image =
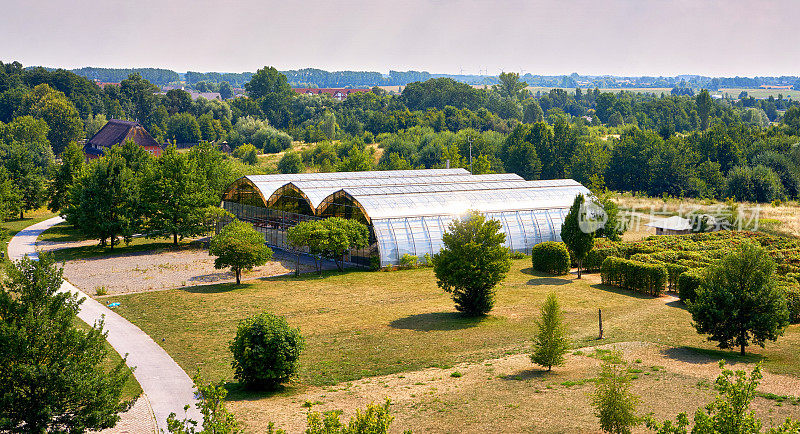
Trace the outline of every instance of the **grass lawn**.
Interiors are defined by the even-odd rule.
[[[239,286],[227,284],[118,296],[108,300],[122,302],[117,311],[162,344],[168,353],[191,375],[199,369],[210,379],[232,379],[228,346],[239,320],[264,310],[286,316],[292,326],[299,326],[306,340],[298,381],[287,393],[306,385],[330,385],[361,378],[416,370],[428,367],[449,367],[462,362],[472,362],[528,351],[535,328],[533,320],[548,293],[556,291],[564,308],[575,347],[597,345],[597,309],[603,309],[605,336],[604,342],[641,341],[712,351],[716,348],[690,326],[690,316],[679,303],[645,296],[600,285],[598,275],[588,275],[582,280],[533,274],[529,271],[529,258],[515,261],[507,279],[498,289],[496,307],[489,316],[479,319],[461,317],[454,309],[449,295],[437,288],[432,270],[423,269],[394,272],[367,272],[329,273],[322,278],[312,275],[271,279]],[[768,343],[766,349],[752,347],[746,361],[763,359],[770,372],[800,374],[800,326],[792,326],[777,343]],[[720,352],[720,356],[739,361],[735,352]]]
[[[63,243],[83,241],[87,239],[76,229],[71,225],[65,222],[53,226],[44,232],[38,237],[37,241],[41,242],[42,241]]]

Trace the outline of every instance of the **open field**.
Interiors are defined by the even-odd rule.
[[[393,433],[409,428],[419,432],[597,432],[597,425],[587,394],[592,390],[602,358],[609,357],[612,350],[621,350],[634,379],[631,390],[643,399],[638,409],[641,414],[653,413],[659,419],[671,418],[683,410],[690,413],[713,399],[714,392],[711,386],[719,371],[715,356],[688,350],[641,342],[630,342],[577,350],[567,355],[566,364],[549,372],[533,367],[527,355],[520,354],[469,364],[460,364],[448,369],[434,368],[364,379],[328,387],[308,387],[298,394],[267,399],[235,399],[228,404],[253,433],[272,422],[291,432],[302,432],[308,407],[320,412],[343,409],[346,418],[367,402],[380,402],[390,397],[395,418]],[[800,378],[767,374],[758,388],[762,397],[756,398],[752,407],[770,426],[800,414],[800,404],[785,395],[800,389]],[[750,363],[734,363],[730,367],[749,371],[754,366]]]
[[[121,302],[118,312],[139,326],[157,340],[165,338],[164,347],[188,373],[200,368],[212,379],[230,379],[232,374],[227,346],[240,319],[265,310],[286,316],[291,325],[300,327],[307,341],[298,384],[329,385],[365,377],[480,360],[526,351],[535,330],[533,319],[546,295],[555,290],[564,306],[575,347],[594,345],[597,332],[597,308],[603,309],[607,342],[643,341],[679,346],[713,349],[690,325],[690,316],[680,304],[665,297],[653,298],[599,284],[599,275],[588,275],[582,279],[531,274],[526,259],[515,261],[509,276],[499,288],[495,308],[487,318],[465,318],[456,312],[448,295],[437,288],[430,268],[396,272],[367,272],[327,273],[323,279],[313,275],[277,278],[237,286],[226,284],[119,296],[108,299]],[[769,343],[765,349],[752,348],[751,352],[765,358],[765,366],[775,372],[800,375],[800,355],[796,351],[800,338],[800,327],[793,325],[777,343]]]
[[[546,377],[525,359],[535,328],[533,321],[545,296],[555,290],[562,302],[575,348],[597,345],[597,308],[603,309],[606,343],[645,342],[656,345],[668,355],[672,350],[717,361],[720,357],[739,362],[762,361],[771,374],[800,375],[800,326],[792,326],[778,342],[748,349],[751,354],[742,359],[733,352],[719,352],[690,326],[690,315],[671,297],[652,298],[600,285],[598,274],[580,279],[531,274],[528,259],[516,260],[506,281],[499,287],[496,307],[486,319],[464,318],[455,312],[448,295],[436,287],[430,268],[395,272],[367,272],[329,273],[324,276],[283,277],[236,286],[229,284],[117,296],[108,299],[121,302],[118,312],[153,336],[190,375],[200,369],[208,378],[232,380],[228,345],[239,319],[264,310],[286,316],[292,326],[299,326],[306,340],[298,379],[276,395],[251,395],[232,384],[231,406],[242,419],[251,421],[254,433],[262,430],[268,420],[279,420],[293,426],[302,422],[304,401],[328,403],[323,409],[363,407],[366,402],[390,396],[397,400],[398,420],[427,432],[458,432],[457,423],[469,423],[467,431],[478,431],[478,425],[492,421],[487,431],[502,431],[501,425],[514,421],[522,431],[561,421],[566,425],[554,425],[553,431],[590,429],[596,426],[590,410],[586,409],[587,378],[594,378],[596,365],[586,364]],[[674,367],[681,374],[667,378],[655,376],[642,383],[639,390],[654,390],[649,397],[652,408],[667,411],[663,416],[688,409],[681,407],[688,402],[700,404],[708,398],[708,391],[697,394],[698,379],[687,373],[698,366]],[[487,379],[468,386],[439,386],[432,380],[447,377],[454,369]],[[497,373],[484,366],[486,360],[511,358],[517,361]],[[427,380],[401,381],[406,375],[415,380],[425,368],[439,368]],[[372,385],[374,391],[361,395],[351,381]],[[536,389],[555,400],[534,400]],[[541,419],[545,408],[554,408],[554,418]],[[497,375],[520,376],[521,381],[498,380]],[[572,381],[580,388],[560,387],[562,383]],[[575,413],[576,419],[565,420],[562,416]],[[800,408],[792,406],[788,410],[797,413]],[[669,406],[660,402],[673,399]],[[708,374],[713,381],[716,371]]]

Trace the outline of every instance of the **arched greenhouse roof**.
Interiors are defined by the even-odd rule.
[[[569,207],[577,194],[589,194],[588,190],[576,181],[569,179],[526,181],[516,174],[497,174],[471,175],[466,169],[424,169],[410,170],[292,174],[260,175],[249,175],[237,181],[249,183],[257,188],[266,205],[284,188],[291,188],[298,191],[309,203],[315,214],[319,214],[332,202],[335,195],[348,197],[363,208],[369,219],[393,218],[411,216],[459,215],[469,210],[484,212],[496,212],[514,210],[526,210]]]

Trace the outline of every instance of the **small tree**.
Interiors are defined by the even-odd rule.
[[[54,177],[49,187],[49,202],[48,207],[51,211],[56,212],[60,211],[66,204],[68,197],[68,191],[75,179],[79,176],[83,166],[85,157],[81,148],[74,142],[70,142],[61,157],[61,165],[56,169]]]
[[[484,315],[492,309],[494,302],[494,288],[506,276],[511,264],[509,250],[504,246],[505,236],[500,230],[502,224],[495,220],[486,220],[485,216],[473,211],[465,218],[454,220],[442,237],[444,248],[432,258],[438,286],[451,294],[457,310],[469,315]]]
[[[232,366],[235,372],[234,377],[249,388],[264,389],[273,389],[289,379],[296,371],[300,355],[304,345],[304,341],[298,328],[292,329],[284,318],[266,312],[243,320],[239,323],[236,335],[229,345],[233,358]]]
[[[278,161],[277,168],[280,173],[286,174],[290,174],[301,173],[305,171],[305,166],[299,153],[297,152],[288,152]]]
[[[119,419],[118,413],[127,411],[135,400],[121,401],[122,390],[131,373],[122,360],[109,370],[104,367],[109,358],[102,320],[85,330],[76,326],[76,315],[82,302],[74,293],[58,292],[63,281],[62,270],[56,267],[51,256],[44,253],[37,262],[26,257],[10,266],[0,294],[0,407],[0,432],[19,433],[72,432],[76,433],[113,427]]]
[[[593,247],[595,228],[590,220],[590,216],[587,215],[585,204],[585,198],[583,194],[576,195],[576,197],[562,225],[561,232],[561,238],[577,261],[578,278],[581,278],[582,261]]]
[[[218,257],[215,261],[215,268],[220,269],[230,266],[235,275],[237,285],[240,284],[241,270],[249,270],[256,266],[262,265],[272,258],[273,253],[271,249],[266,246],[263,234],[255,230],[251,224],[236,220],[223,227],[219,233],[212,238],[209,248],[209,253]]]
[[[627,365],[621,358],[621,354],[616,353],[605,357],[603,362],[600,375],[591,397],[591,401],[596,410],[595,415],[599,418],[601,429],[605,432],[615,434],[631,433],[631,428],[639,424],[639,419],[636,415],[636,407],[640,399],[629,390],[631,378],[627,371]]]
[[[365,247],[368,242],[369,232],[367,227],[363,224],[354,220],[337,217],[333,217],[318,221],[319,229],[313,232],[312,236],[316,238],[314,242],[315,248],[320,250],[323,256],[333,259],[336,264],[339,271],[343,270],[344,259],[347,252],[351,250]]]
[[[534,340],[534,348],[531,358],[532,362],[545,367],[550,371],[553,366],[560,366],[564,364],[564,355],[569,347],[569,343],[563,321],[563,313],[560,308],[557,297],[554,293],[550,293],[540,310],[541,316],[536,322],[538,330],[538,334]]]
[[[250,144],[245,144],[238,147],[234,150],[233,155],[237,158],[241,159],[245,163],[250,165],[254,165],[258,163],[258,157],[257,159],[258,152],[254,145]]]
[[[241,425],[227,409],[224,400],[228,393],[224,385],[224,381],[216,384],[205,381],[199,373],[192,378],[197,390],[198,401],[196,405],[203,416],[202,429],[198,431],[196,427],[199,422],[186,418],[178,420],[175,413],[171,413],[167,420],[168,432],[172,434],[239,434],[244,432]],[[183,410],[188,410],[188,404]]]
[[[709,335],[708,339],[718,342],[718,346],[723,349],[738,347],[744,356],[746,347],[752,342],[763,347],[767,340],[775,341],[789,324],[789,314],[784,293],[776,284],[774,277],[775,263],[761,247],[747,243],[708,268],[698,290],[694,301],[686,303],[692,315],[694,328],[700,333]]]

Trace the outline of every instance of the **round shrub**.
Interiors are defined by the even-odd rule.
[[[289,379],[297,370],[299,357],[304,345],[304,341],[298,328],[290,328],[285,318],[265,312],[245,319],[239,323],[236,335],[230,345],[233,358],[232,366],[235,372],[234,377],[247,387],[257,389],[273,389]]]
[[[532,266],[534,270],[559,275],[567,274],[570,269],[570,256],[566,245],[562,242],[547,241],[536,245],[532,248]]]

